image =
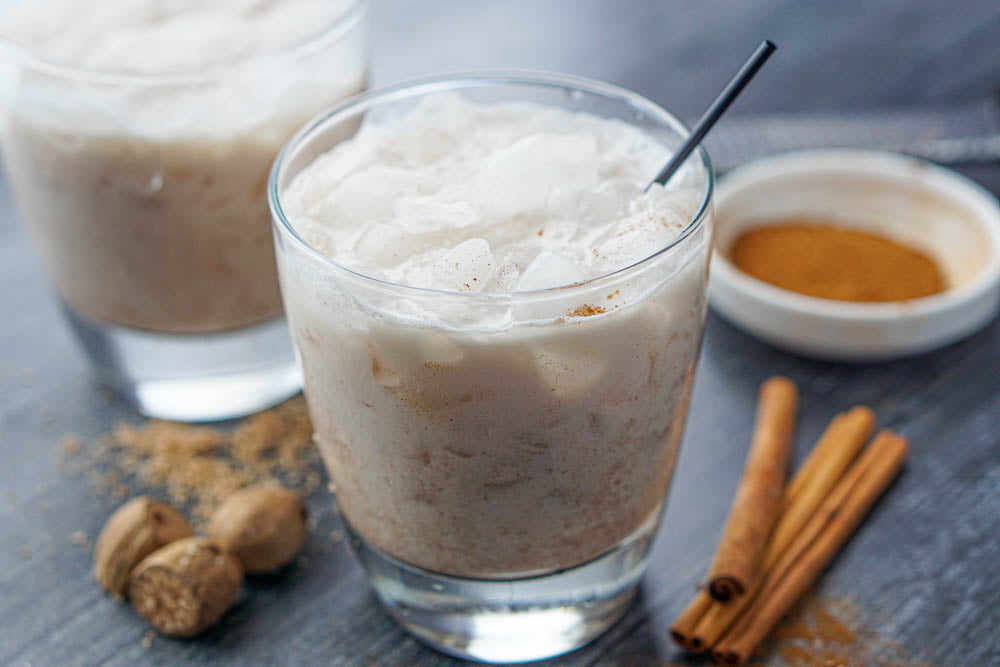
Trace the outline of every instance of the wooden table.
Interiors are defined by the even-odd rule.
[[[939,352],[893,363],[858,365],[819,363],[791,356],[757,342],[712,315],[709,322],[683,454],[640,600],[622,621],[594,644],[551,664],[664,664],[684,662],[664,630],[684,604],[710,556],[741,467],[757,386],[768,374],[786,373],[803,389],[800,449],[812,442],[833,412],[859,402],[873,406],[884,424],[910,436],[914,452],[903,476],[821,581],[820,594],[854,601],[872,632],[903,645],[913,660],[947,665],[1000,665],[1000,344],[1000,323]],[[0,575],[0,665],[172,664],[182,662],[229,664],[442,665],[454,663],[413,641],[379,610],[345,544],[329,552],[315,537],[306,548],[307,564],[247,587],[245,599],[218,628],[198,641],[155,640],[143,647],[146,628],[129,609],[106,598],[89,577],[90,558],[70,538],[79,529],[92,539],[117,501],[97,493],[85,479],[66,475],[55,465],[59,437],[68,432],[95,437],[118,419],[137,419],[123,404],[100,393],[61,320],[56,303],[5,194],[0,202]],[[374,82],[379,83],[445,70],[508,66],[560,70],[593,76],[636,89],[686,116],[696,115],[743,57],[766,35],[782,48],[733,113],[935,105],[979,99],[1000,82],[1000,7],[994,0],[807,3],[773,0],[740,3],[706,0],[697,3],[512,0],[503,3],[377,0],[373,4]],[[311,502],[322,536],[339,526],[326,497],[319,493]],[[1000,193],[1000,165],[966,172]]]

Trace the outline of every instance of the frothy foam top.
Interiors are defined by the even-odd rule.
[[[307,243],[337,262],[359,272],[402,285],[461,292],[515,292],[559,287],[604,275],[644,259],[670,244],[695,216],[702,198],[688,174],[680,173],[669,189],[656,185],[644,194],[644,188],[669,156],[668,149],[651,136],[624,122],[526,102],[479,106],[451,92],[424,98],[414,111],[385,125],[366,122],[356,135],[315,160],[293,179],[282,200],[290,223]]]
[[[95,3],[84,0],[28,0],[0,16],[0,33],[51,62],[106,74],[179,75],[184,84],[175,84],[173,78],[151,78],[153,82],[170,81],[170,85],[75,85],[75,73],[67,77],[33,76],[30,68],[23,74],[15,67],[0,68],[0,85],[11,108],[33,124],[67,134],[98,138],[139,137],[162,141],[193,138],[217,140],[248,136],[269,144],[282,142],[295,128],[319,110],[363,88],[367,68],[363,31],[355,29],[299,51],[294,48],[330,31],[354,3],[350,0],[105,0]]]
[[[233,64],[261,54],[278,51],[325,30],[351,6],[350,0],[103,0],[96,2],[85,0],[29,0],[8,11],[0,23],[0,32],[9,39],[56,63],[104,71],[151,74],[199,72],[202,68]]]

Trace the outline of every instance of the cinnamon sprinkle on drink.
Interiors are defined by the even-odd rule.
[[[587,317],[606,313],[607,311],[604,307],[585,304],[567,312],[568,315],[574,317]]]

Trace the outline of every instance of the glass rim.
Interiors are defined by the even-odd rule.
[[[668,244],[652,253],[623,267],[577,282],[538,289],[506,292],[480,292],[449,290],[408,285],[367,274],[337,261],[315,248],[300,235],[285,214],[278,185],[292,152],[308,142],[315,134],[329,125],[336,124],[385,102],[392,102],[434,93],[502,85],[531,86],[577,91],[618,101],[640,109],[663,122],[683,139],[691,133],[689,127],[676,116],[649,98],[619,86],[580,76],[533,70],[485,70],[445,74],[409,80],[369,90],[346,99],[311,119],[284,144],[271,168],[267,190],[273,225],[282,236],[287,236],[310,256],[335,269],[369,282],[377,283],[390,288],[420,293],[483,299],[559,293],[587,288],[621,274],[631,273],[683,243],[702,225],[708,214],[715,185],[714,173],[707,151],[700,144],[688,160],[697,155],[706,176],[704,191],[697,210],[679,233]]]
[[[348,0],[349,6],[344,12],[336,16],[323,30],[312,32],[279,48],[256,53],[235,62],[195,70],[145,73],[69,65],[52,60],[0,33],[0,57],[11,57],[21,65],[49,75],[101,85],[127,85],[137,87],[152,87],[205,84],[213,82],[228,74],[265,62],[271,58],[278,57],[296,61],[307,57],[339,41],[351,32],[368,12],[368,0]]]

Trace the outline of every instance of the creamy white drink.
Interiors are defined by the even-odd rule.
[[[409,114],[363,125],[356,135],[312,161],[279,194],[280,212],[305,244],[288,241],[278,251],[283,294],[305,377],[306,391],[320,446],[344,516],[363,538],[390,555],[433,572],[469,578],[519,578],[577,566],[608,551],[657,519],[671,476],[683,428],[703,322],[709,226],[692,222],[704,212],[705,184],[686,171],[670,188],[643,189],[670,153],[655,138],[624,122],[529,103],[475,104],[450,94],[427,97]]]
[[[340,21],[357,3],[325,0],[50,0],[23,3],[0,18],[0,34],[4,35],[2,145],[10,180],[23,218],[39,248],[58,291],[71,310],[87,319],[160,332],[202,333],[226,330],[278,316],[281,311],[266,202],[267,172],[279,148],[297,126],[324,107],[364,88],[366,74],[363,31],[350,32]]]

